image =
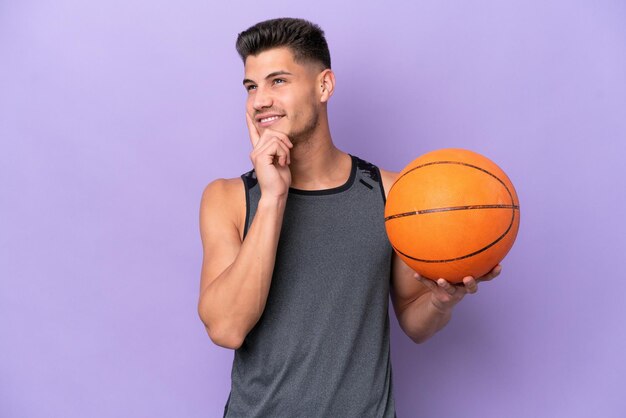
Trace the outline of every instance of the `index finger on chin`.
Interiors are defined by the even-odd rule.
[[[254,123],[254,122],[248,113],[246,111],[246,121],[249,132],[250,139],[253,147],[255,147],[258,142],[260,138],[260,135]]]

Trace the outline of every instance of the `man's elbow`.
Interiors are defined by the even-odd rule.
[[[421,344],[425,342],[431,338],[432,337],[432,333],[431,335],[413,335],[407,334],[412,341],[416,344]]]
[[[221,334],[217,334],[213,335],[209,334],[210,339],[217,345],[222,347],[231,349],[236,350],[240,348],[243,343],[244,339],[237,335],[232,333],[225,333]]]
[[[432,336],[436,334],[438,330],[432,328],[422,327],[416,327],[415,324],[409,325],[401,322],[400,326],[403,331],[413,342],[417,344],[421,344],[429,340]]]
[[[221,347],[235,350],[241,347],[243,343],[244,339],[239,334],[226,330],[221,330],[218,328],[214,330],[205,325],[205,329],[209,337],[213,343]]]

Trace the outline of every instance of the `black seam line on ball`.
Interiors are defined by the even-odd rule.
[[[415,215],[444,212],[463,210],[490,209],[510,209],[519,210],[519,205],[467,205],[465,206],[457,206],[453,207],[439,208],[420,210],[401,213],[385,217],[385,222],[392,219]]]
[[[515,210],[513,210],[513,215],[510,224],[505,232],[499,237],[494,241],[486,246],[476,251],[466,255],[454,258],[449,259],[433,260],[421,259],[413,257],[399,250],[394,246],[393,247],[397,252],[406,257],[419,262],[430,263],[443,263],[456,261],[471,257],[485,251],[497,243],[505,237],[511,229],[514,223],[515,219]]]
[[[460,165],[476,169],[485,173],[491,176],[501,183],[505,188],[511,199],[512,205],[515,205],[515,203],[511,192],[505,183],[498,177],[494,174],[480,167],[470,164],[457,161],[436,161],[420,165],[411,169],[395,180],[390,189],[389,194],[395,185],[399,182],[401,178],[405,176],[411,172],[420,168],[432,165],[443,164],[453,164]]]
[[[435,161],[415,167],[408,171],[398,178],[396,180],[390,189],[389,193],[390,195],[393,188],[399,181],[403,177],[416,169],[432,165],[441,164],[455,164],[465,166],[479,170],[491,176],[503,185],[510,197],[511,201],[511,205],[509,206],[512,210],[511,216],[512,215],[510,224],[504,233],[494,241],[483,248],[469,254],[451,259],[433,260],[420,259],[406,254],[394,247],[393,248],[400,254],[415,261],[427,263],[443,263],[456,261],[471,257],[480,253],[483,252],[497,243],[505,237],[511,229],[515,221],[515,211],[519,209],[519,203],[515,204],[512,193],[504,182],[498,177],[492,173],[480,167],[457,161]]]

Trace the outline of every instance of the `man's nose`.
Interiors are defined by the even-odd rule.
[[[258,86],[254,94],[253,107],[257,110],[261,110],[264,108],[271,107],[273,100],[271,93],[264,87]]]

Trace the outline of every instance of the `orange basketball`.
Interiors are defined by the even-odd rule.
[[[463,277],[470,275],[477,278],[487,273],[503,259],[511,248],[517,235],[520,220],[519,201],[513,185],[505,173],[494,163],[486,157],[471,151],[460,149],[443,149],[428,153],[414,160],[403,169],[389,191],[385,208],[385,226],[390,241],[397,254],[412,268],[421,275],[432,279],[443,278],[453,283],[461,282]]]

